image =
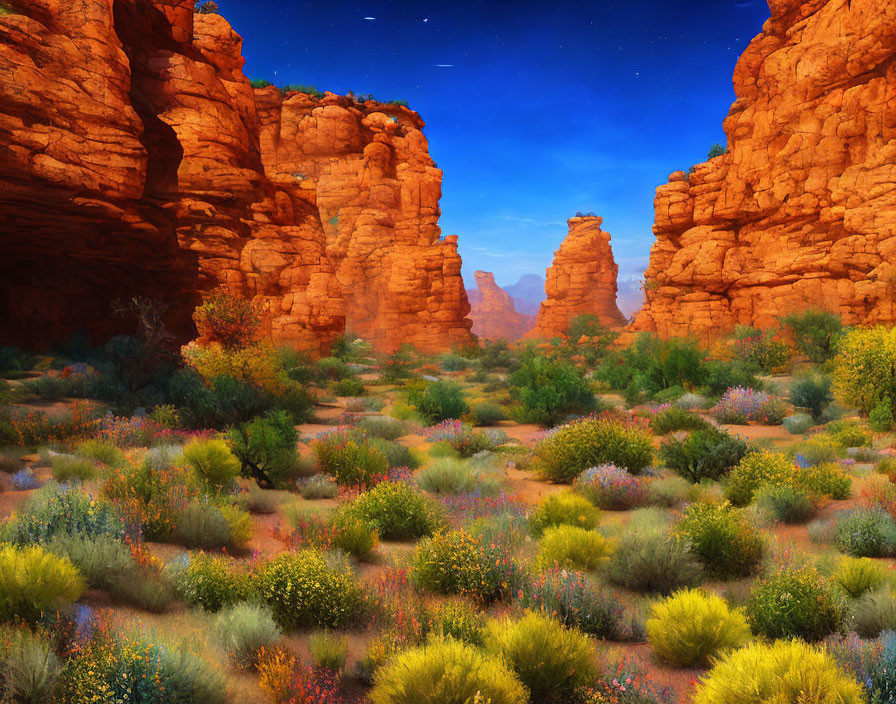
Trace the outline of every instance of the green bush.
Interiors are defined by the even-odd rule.
[[[330,388],[334,395],[340,397],[356,397],[364,395],[366,390],[362,381],[353,377],[347,377],[337,381],[332,381]]]
[[[828,464],[799,467],[785,455],[773,452],[754,452],[747,455],[731,473],[729,483],[726,489],[726,496],[734,505],[745,505],[751,502],[756,494],[765,487],[770,486],[778,487],[788,485],[808,495],[827,496],[837,499],[847,498],[850,493],[851,481],[838,465]]]
[[[755,572],[763,555],[765,546],[762,537],[746,518],[729,504],[716,505],[707,503],[699,503],[689,506],[677,527],[677,533],[690,542],[692,552],[702,561],[705,569],[711,574],[720,578],[743,577]]]
[[[346,625],[358,616],[363,602],[363,590],[353,574],[346,569],[330,566],[319,551],[305,549],[298,552],[283,554],[260,566],[257,573],[256,586],[259,596],[270,606],[276,621],[283,629],[290,630],[311,626],[316,626],[337,628]]]
[[[737,325],[733,335],[733,351],[736,358],[743,363],[754,365],[764,372],[769,373],[788,364],[791,357],[791,349],[785,342],[775,339],[775,331],[771,329],[763,331],[749,326]]]
[[[789,433],[793,435],[801,435],[806,433],[814,426],[814,421],[810,415],[802,413],[797,413],[783,418],[782,424]]]
[[[679,506],[684,503],[695,500],[700,492],[700,487],[680,476],[674,475],[657,478],[647,484],[648,494],[647,503],[651,505],[672,508]]]
[[[650,618],[645,622],[648,640],[660,658],[678,667],[703,666],[722,652],[740,647],[750,639],[750,631],[741,610],[731,610],[723,598],[700,590],[681,590],[652,606]]]
[[[451,372],[463,371],[469,367],[470,363],[468,360],[463,357],[450,353],[442,356],[440,363],[441,367],[444,371]]]
[[[611,547],[607,539],[598,532],[568,525],[561,525],[548,528],[544,531],[540,543],[538,557],[538,564],[544,567],[550,567],[589,570],[595,570],[607,561],[611,552]]]
[[[463,600],[452,600],[439,605],[431,616],[430,632],[441,637],[450,637],[477,647],[483,645],[486,621],[480,609]]]
[[[52,648],[52,644],[25,630],[0,630],[0,696],[3,702],[13,704],[41,704],[54,701],[54,690],[61,668],[61,663]]]
[[[229,487],[236,476],[240,473],[241,465],[240,460],[233,454],[225,441],[220,439],[198,439],[190,442],[183,448],[183,460],[208,487],[219,490]]]
[[[333,514],[330,525],[333,546],[359,559],[366,559],[378,544],[379,538],[376,526],[373,522],[364,520],[350,511],[338,510]]]
[[[60,482],[65,482],[73,480],[83,481],[91,479],[97,476],[98,472],[97,466],[92,460],[65,454],[54,454],[52,457],[52,469],[54,479]]]
[[[338,636],[328,631],[314,632],[308,637],[308,646],[313,660],[316,666],[339,674],[344,668],[347,656],[348,646],[348,639],[344,636]]]
[[[501,406],[496,403],[490,402],[482,402],[472,407],[471,414],[475,426],[488,427],[497,425],[500,421],[505,420],[506,416]]]
[[[843,613],[831,585],[813,567],[786,568],[756,583],[752,589],[746,609],[747,618],[754,633],[773,639],[801,638],[810,641],[818,641],[839,630],[843,622]]]
[[[338,484],[343,486],[368,487],[383,477],[388,473],[389,464],[384,454],[371,445],[360,431],[348,429],[341,429],[326,435],[315,443],[314,449],[320,469],[335,478]]]
[[[553,701],[569,701],[579,689],[591,683],[596,675],[594,648],[590,640],[580,632],[565,627],[553,619],[536,612],[530,612],[517,621],[506,619],[491,622],[487,628],[485,642],[486,649],[507,662],[530,692],[530,701],[534,703]]]
[[[188,606],[201,608],[207,611],[216,612],[226,607],[232,606],[247,599],[250,595],[251,583],[249,576],[239,565],[224,557],[216,557],[200,553],[192,553],[186,565],[174,569],[173,581],[178,594]]]
[[[808,357],[813,363],[820,364],[831,360],[836,353],[838,343],[843,333],[843,325],[839,317],[829,312],[809,309],[801,313],[790,314],[782,318],[782,323],[790,329],[797,350]]]
[[[412,563],[413,581],[420,587],[436,593],[468,596],[482,603],[490,603],[512,593],[519,578],[519,570],[503,549],[493,544],[487,544],[480,538],[475,537],[464,531],[450,531],[438,533],[421,541],[417,546]]]
[[[410,429],[407,423],[398,419],[387,416],[367,416],[360,419],[358,424],[358,428],[369,437],[376,437],[392,441],[410,433]]]
[[[709,361],[706,366],[706,389],[709,394],[715,397],[722,396],[728,389],[738,387],[762,391],[764,387],[763,383],[757,376],[758,368],[754,365],[738,361]]]
[[[896,594],[891,588],[883,588],[870,592],[859,598],[853,607],[853,623],[856,633],[863,638],[871,639],[880,636],[883,632],[896,630]]]
[[[672,438],[664,442],[659,451],[660,460],[667,467],[681,476],[695,483],[707,479],[718,479],[725,475],[742,460],[748,451],[748,445],[739,437],[730,434],[724,430],[713,427],[693,431],[682,439]]]
[[[689,430],[703,430],[713,426],[701,416],[676,406],[672,406],[658,412],[651,417],[650,422],[653,432],[658,435],[664,435],[674,431]]]
[[[855,328],[846,333],[839,344],[837,357],[834,361],[834,390],[836,398],[846,406],[856,408],[866,414],[883,404],[889,407],[891,414],[896,415],[896,327],[880,326],[871,328]]]
[[[576,413],[580,414],[596,409],[596,399],[587,382],[578,368],[569,363],[537,355],[525,357],[520,368],[508,379],[512,397],[520,402],[525,412],[525,421],[553,426],[570,414]]]
[[[411,389],[408,397],[409,401],[428,422],[435,423],[450,419],[458,419],[469,411],[469,407],[465,399],[462,387],[454,382],[440,381],[428,382],[422,389]]]
[[[408,540],[430,535],[443,525],[444,521],[436,505],[414,487],[402,482],[382,482],[369,491],[364,492],[346,506],[346,510],[362,519],[375,525],[381,538],[392,540]]]
[[[193,501],[187,504],[175,517],[174,541],[189,548],[216,549],[227,546],[231,541],[231,531],[226,516],[218,506],[197,501]]]
[[[538,538],[546,529],[557,526],[566,525],[587,529],[596,528],[599,522],[600,512],[592,503],[583,497],[567,491],[554,494],[550,494],[544,497],[529,514],[529,524],[532,534]]]
[[[569,483],[588,468],[605,464],[613,464],[636,475],[651,463],[653,458],[653,441],[650,433],[608,418],[597,418],[576,421],[558,429],[537,444],[535,450],[535,462],[542,479],[558,483]]]
[[[831,390],[832,382],[830,378],[819,375],[811,375],[798,380],[792,384],[790,391],[790,399],[792,404],[797,407],[806,409],[816,422],[820,420],[825,410],[833,401],[833,395]]]
[[[424,490],[436,494],[460,494],[472,492],[477,484],[477,478],[468,462],[447,457],[437,459],[416,474],[417,484]]]
[[[703,572],[701,564],[690,551],[686,542],[677,536],[667,534],[665,527],[650,530],[625,532],[619,539],[610,560],[608,575],[610,581],[633,591],[652,593],[668,594],[679,588],[696,586],[702,580]]]
[[[790,525],[802,524],[807,522],[814,517],[818,510],[818,502],[803,490],[789,485],[766,485],[755,494],[755,501],[761,512],[771,517],[772,520]]]
[[[290,488],[298,474],[299,466],[296,450],[298,435],[292,419],[284,411],[274,411],[243,424],[229,429],[228,436],[232,451],[241,462],[243,475],[254,478],[261,486],[285,489]]]
[[[6,546],[0,548],[0,620],[7,620],[18,617],[28,621],[35,621],[44,613],[64,607],[78,599],[85,590],[84,580],[70,561],[52,554],[38,546],[22,547]]]
[[[859,508],[843,512],[837,516],[835,531],[835,545],[841,552],[857,557],[888,557],[896,555],[896,522],[890,515],[880,508]]]
[[[825,433],[835,442],[844,448],[871,446],[872,442],[872,435],[868,428],[858,419],[843,419],[833,421],[827,424],[824,429]]]
[[[884,585],[889,580],[889,572],[885,565],[865,557],[851,557],[847,556],[840,559],[831,579],[837,584],[853,599],[857,599],[867,592],[874,591]]]
[[[337,497],[339,493],[339,487],[333,479],[325,475],[314,475],[302,481],[299,486],[301,495],[305,500],[317,500]]]
[[[870,411],[868,420],[870,428],[875,432],[888,432],[893,430],[896,425],[896,418],[894,418],[894,413],[891,407],[885,402],[881,402]]]
[[[397,442],[374,437],[367,440],[367,442],[370,448],[382,454],[386,459],[387,468],[392,469],[403,467],[410,469],[416,468],[420,463],[417,455],[407,446]]]
[[[124,465],[126,461],[124,454],[113,442],[96,439],[88,439],[78,444],[75,451],[76,456],[88,458],[112,468],[120,467]]]
[[[254,604],[244,603],[222,609],[215,621],[215,628],[230,661],[236,666],[246,668],[255,666],[263,649],[269,650],[279,638],[281,634],[269,610],[265,607]]]
[[[819,704],[862,704],[866,701],[859,684],[850,676],[841,671],[831,655],[798,640],[769,643],[755,642],[728,654],[715,664],[706,677],[701,680],[694,695],[694,704]]]
[[[410,649],[398,654],[377,671],[370,697],[371,704],[471,704],[479,697],[479,701],[494,704],[529,704],[528,692],[500,657],[489,655],[479,649],[451,638],[437,638],[420,647]]]

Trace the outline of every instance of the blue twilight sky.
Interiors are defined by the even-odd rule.
[[[721,123],[734,99],[732,73],[736,60],[770,14],[765,0],[688,0],[496,1],[402,2],[386,0],[317,0],[313,2],[219,0],[221,12],[244,38],[247,75],[280,84],[301,83],[336,92],[370,93],[380,100],[405,99],[424,118],[432,157],[444,172],[441,225],[444,234],[459,234],[466,280],[477,269],[493,271],[499,284],[511,284],[526,272],[543,275],[566,232],[565,220],[579,210],[602,215],[620,268],[620,282],[637,278],[646,266],[652,240],[653,193],[671,172],[704,160],[712,143],[726,141]]]

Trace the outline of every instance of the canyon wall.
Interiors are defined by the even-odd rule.
[[[773,325],[781,315],[811,307],[831,310],[852,325],[896,321],[896,4],[877,0],[770,0],[771,18],[740,59],[733,74],[737,99],[724,123],[729,152],[696,167],[693,173],[676,172],[656,193],[655,241],[645,277],[646,302],[632,328],[670,336],[690,334],[708,338],[738,324]]]
[[[191,333],[190,314],[202,291],[220,285],[264,303],[272,339],[314,352],[324,351],[333,338],[348,329],[387,351],[409,342],[429,352],[471,340],[456,237],[442,238],[438,227],[441,174],[430,158],[420,116],[406,108],[327,94],[321,99],[271,88],[254,90],[242,70],[241,39],[220,15],[195,14],[190,0],[9,0],[10,14],[0,16],[0,293],[0,341],[44,345],[85,329],[97,341],[121,330],[109,314],[111,300],[140,295],[172,302],[169,324],[183,338]]]
[[[601,229],[602,218],[593,216],[573,217],[568,222],[568,234],[555,254],[552,266],[547,269],[545,288],[547,296],[540,306],[535,327],[525,337],[535,339],[549,339],[565,334],[572,320],[581,315],[595,315],[601,324],[608,327],[618,327],[626,324],[626,319],[618,309],[616,302],[618,267],[614,260],[610,243],[610,235]]]
[[[535,325],[535,316],[523,314],[517,311],[514,300],[507,291],[497,285],[492,272],[476,271],[474,275],[478,287],[470,291],[468,296],[471,304],[470,318],[473,322],[472,332],[481,339],[514,341],[519,339]]]

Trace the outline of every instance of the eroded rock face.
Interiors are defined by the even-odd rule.
[[[610,235],[601,229],[603,218],[592,216],[571,218],[568,222],[569,233],[555,254],[552,266],[547,269],[545,288],[547,299],[542,302],[535,326],[525,337],[540,339],[549,339],[566,334],[571,321],[578,316],[588,314],[596,315],[601,324],[610,327],[619,327],[627,321],[616,305],[618,267],[614,260],[610,243]]]
[[[477,288],[470,292],[471,311],[470,316],[473,322],[472,332],[481,339],[511,341],[520,339],[535,324],[535,316],[519,313],[510,294],[496,284],[493,273],[481,271],[474,272]]]
[[[441,238],[438,226],[441,173],[430,159],[419,116],[408,109],[329,96],[317,101],[298,93],[284,99],[276,89],[254,91],[242,72],[241,39],[221,16],[194,14],[191,0],[11,0],[12,14],[0,17],[0,323],[2,340],[46,345],[84,328],[98,340],[120,330],[109,316],[109,301],[137,295],[173,301],[171,324],[183,337],[191,332],[190,313],[202,290],[218,285],[267,303],[269,328],[274,341],[320,352],[347,327],[387,350],[409,341],[428,352],[471,340],[456,238]]]
[[[690,334],[708,338],[738,324],[771,325],[783,314],[812,307],[830,310],[852,324],[896,321],[896,15],[896,4],[877,0],[773,0],[771,18],[740,59],[733,75],[737,98],[725,123],[729,152],[698,166],[691,176],[678,171],[656,192],[656,238],[646,276],[646,302],[633,327],[670,336]]]

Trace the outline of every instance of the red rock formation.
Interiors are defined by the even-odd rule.
[[[542,302],[535,326],[525,337],[537,339],[547,339],[564,335],[573,319],[582,314],[595,314],[602,324],[609,327],[621,326],[627,321],[616,305],[618,267],[615,263],[610,244],[610,235],[601,229],[603,218],[592,216],[571,218],[568,222],[569,233],[555,254],[552,266],[547,269],[545,287],[547,298]]]
[[[729,144],[728,153],[698,166],[691,176],[678,171],[656,193],[656,237],[645,279],[646,302],[633,329],[655,331],[665,336],[692,334],[708,338],[739,323],[769,327],[783,314],[812,307],[829,309],[851,324],[896,321],[896,105],[896,3],[873,0],[770,0],[772,17],[739,60],[733,77],[737,98],[724,125]]]
[[[535,316],[525,315],[517,311],[512,296],[495,283],[494,276],[492,272],[476,271],[474,275],[478,288],[468,293],[472,307],[470,317],[473,322],[472,332],[483,339],[512,341],[519,339],[535,325]]]
[[[317,352],[347,327],[387,350],[407,342],[429,351],[471,339],[455,238],[440,239],[438,225],[441,174],[429,157],[420,118],[410,110],[329,95],[318,101],[298,93],[284,99],[276,89],[253,91],[242,71],[241,39],[221,16],[194,14],[192,0],[10,0],[11,14],[0,17],[0,242],[0,339],[45,344],[84,328],[99,339],[118,330],[108,314],[111,299],[140,295],[177,302],[171,322],[182,335],[190,334],[189,315],[202,290],[219,284],[267,303],[273,340]]]

